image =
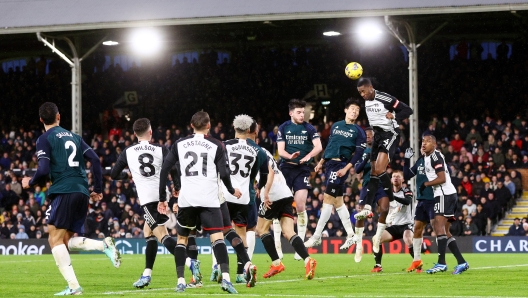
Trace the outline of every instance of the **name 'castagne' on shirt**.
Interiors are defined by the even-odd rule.
[[[193,146],[199,146],[203,147],[208,150],[212,149],[212,147],[210,144],[210,143],[198,140],[191,140],[193,141],[188,141],[183,144],[183,148],[187,148]]]

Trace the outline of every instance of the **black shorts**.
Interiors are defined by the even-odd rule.
[[[454,220],[454,216],[457,208],[457,201],[458,199],[457,194],[451,194],[449,195],[436,196],[435,199],[435,203],[434,208],[435,216],[440,215],[445,217],[452,221]]]
[[[340,177],[337,176],[337,171],[341,170],[347,165],[346,161],[329,160],[324,163],[325,169],[326,185],[326,189],[325,193],[333,197],[339,197],[343,195],[343,190],[345,181],[348,176],[348,171],[344,176]]]
[[[251,201],[248,205],[248,220],[247,229],[250,229],[256,227],[258,218],[257,203],[255,202],[251,203]]]
[[[222,232],[223,228],[222,220],[222,216],[220,208],[208,207],[180,207],[178,211],[177,218],[177,226],[176,226],[178,234],[185,237],[189,236],[190,231],[197,228],[197,218],[199,217],[201,221],[203,229],[211,234]]]
[[[380,183],[377,191],[375,195],[374,200],[371,207],[374,208],[374,204],[378,204],[377,203],[381,198],[386,197],[388,198],[388,196],[384,190],[383,191],[383,187]],[[367,186],[366,186],[362,188],[360,192],[360,199],[358,203],[359,205],[363,206],[366,204],[367,190],[368,190]]]
[[[261,203],[258,216],[267,220],[279,219],[284,216],[289,217],[293,219],[294,218],[293,213],[293,207],[292,205],[294,200],[292,196],[288,198],[283,199],[273,202],[270,209],[265,209],[264,205],[265,204]]]
[[[248,217],[249,209],[248,205],[232,203],[227,201],[227,205],[229,212],[230,217],[236,226],[241,227],[247,227],[248,225]]]
[[[412,233],[414,231],[413,226],[413,224],[409,224],[407,225],[393,225],[389,227],[386,228],[386,231],[390,233],[392,236],[393,240],[403,239],[404,232],[409,229]]]
[[[144,216],[146,224],[147,224],[152,231],[159,225],[163,226],[170,219],[167,215],[159,213],[157,209],[158,203],[159,202],[152,202],[146,204],[142,206],[144,212]]]
[[[79,234],[84,233],[84,224],[87,216],[89,201],[89,197],[82,193],[69,193],[65,194],[60,194],[54,195],[46,213],[46,217],[47,223],[54,226],[58,229],[65,229]]]
[[[296,165],[285,162],[281,162],[280,168],[286,180],[288,187],[292,189],[294,193],[299,190],[307,189],[311,189],[311,184],[309,183],[309,179],[311,174],[311,170],[309,166],[305,164]]]
[[[223,229],[230,229],[232,226],[231,218],[229,212],[228,205],[227,207],[227,202],[225,202],[220,205],[221,214],[222,214],[223,225]]]
[[[374,162],[377,158],[379,152],[384,152],[388,154],[389,162],[391,161],[395,153],[396,148],[399,146],[400,130],[396,128],[392,131],[385,131],[377,127],[374,127],[374,137],[372,146],[371,159]]]
[[[435,212],[435,202],[432,200],[418,200],[418,202],[415,211],[415,218],[414,216],[415,221],[421,221],[419,222],[429,223],[433,218],[434,220]]]

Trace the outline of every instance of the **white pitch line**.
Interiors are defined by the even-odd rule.
[[[315,278],[312,280],[342,279],[340,278],[371,277],[376,277],[409,274],[405,272],[392,272],[394,273],[372,274],[358,274],[352,275],[332,276]],[[174,290],[175,286],[171,288],[161,288],[149,289],[145,291],[137,290],[129,290],[110,292],[103,292],[104,295],[120,295],[128,293],[147,294],[151,291],[159,291]],[[491,266],[483,267],[471,267],[470,270],[477,270],[496,269],[505,268],[526,267],[528,264],[520,264],[516,265]],[[243,295],[263,297],[272,296],[295,297],[325,297],[329,298],[337,296],[322,296],[318,295],[314,296],[306,295],[294,295],[266,294],[262,295],[256,294],[245,294]],[[272,284],[283,283],[298,282],[305,279],[288,279],[286,280],[274,280],[258,282],[258,284]],[[343,296],[346,297],[403,297],[414,297],[409,295],[399,296],[392,294],[388,296],[367,296],[363,295],[357,296]],[[218,295],[216,294],[212,294],[190,293],[186,291],[186,295],[206,296],[207,295]],[[426,296],[420,295],[415,297],[426,297],[430,298],[443,297],[460,297],[458,296]],[[219,287],[219,284],[208,284],[203,286],[204,288]],[[486,296],[489,298],[493,297],[512,298],[521,298],[522,297],[508,296],[510,297],[500,296]],[[477,297],[463,296],[466,298],[475,298]],[[187,289],[193,291],[195,289]]]

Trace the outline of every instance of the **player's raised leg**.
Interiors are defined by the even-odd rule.
[[[304,260],[305,268],[305,278],[309,280],[313,279],[315,274],[316,265],[317,263],[315,259],[311,258],[307,251],[305,246],[300,237],[294,232],[293,225],[293,218],[287,216],[283,216],[280,220],[283,233],[286,238],[293,247],[297,254]]]
[[[264,278],[269,278],[285,270],[285,268],[278,254],[273,237],[269,232],[269,229],[271,225],[271,220],[269,220],[260,215],[257,224],[257,231],[260,237],[264,247],[267,253],[271,259],[272,263],[268,272],[263,275]]]

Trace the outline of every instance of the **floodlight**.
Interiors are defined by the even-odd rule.
[[[115,41],[108,40],[110,41],[105,41],[101,44],[108,46],[114,46],[119,44],[119,42]]]
[[[324,32],[323,35],[328,36],[338,36],[342,34],[340,32],[332,31],[326,31],[328,32]]]
[[[383,34],[383,30],[382,30],[380,25],[374,22],[368,22],[360,25],[356,31],[359,35],[362,40],[376,40]]]
[[[161,36],[159,32],[153,28],[142,28],[134,31],[131,37],[131,41],[134,52],[135,50],[138,54],[145,55],[151,55],[159,51],[161,47]]]

